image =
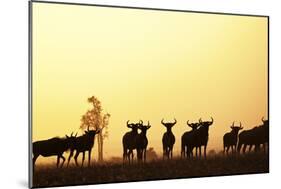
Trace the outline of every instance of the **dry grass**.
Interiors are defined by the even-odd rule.
[[[215,156],[207,158],[206,160],[202,159],[186,160],[188,159],[175,159],[168,161],[158,160],[160,161],[155,161],[144,164],[135,163],[130,165],[127,164],[107,162],[100,164],[96,164],[90,167],[77,167],[73,165],[67,168],[60,168],[58,169],[54,167],[40,165],[35,168],[34,175],[34,187],[43,187],[69,185],[94,184],[117,182],[139,181],[150,180],[168,179],[183,178],[199,177],[208,176],[240,174],[259,173],[265,173],[269,172],[269,162],[268,155],[260,154],[249,154],[242,156],[231,156],[227,157],[223,156]]]

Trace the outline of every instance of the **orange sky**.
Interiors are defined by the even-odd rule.
[[[111,114],[109,129],[109,138],[105,140],[104,152],[106,157],[121,156],[122,152],[122,135],[127,132],[126,121],[149,120],[152,126],[147,135],[149,140],[149,147],[153,147],[160,156],[162,152],[161,138],[166,129],[160,124],[161,119],[171,120],[175,117],[178,121],[173,130],[176,137],[175,151],[176,155],[180,149],[180,136],[187,130],[186,121],[197,121],[201,116],[203,120],[214,118],[214,125],[210,128],[208,149],[222,150],[222,135],[229,130],[233,121],[241,121],[245,129],[261,124],[260,120],[263,115],[267,118],[268,107],[267,78],[267,17],[255,17],[191,13],[84,6],[36,3],[33,2],[33,141],[42,140],[79,131],[80,117],[91,107],[87,102],[87,98],[94,95],[101,100],[104,111]]]

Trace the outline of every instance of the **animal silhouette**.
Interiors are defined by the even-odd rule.
[[[71,133],[70,138],[67,134],[65,138],[62,138],[56,137],[46,140],[45,140],[33,142],[33,166],[35,166],[35,163],[37,159],[40,155],[44,157],[55,156],[57,156],[57,162],[56,166],[59,167],[60,161],[61,158],[63,161],[61,165],[61,167],[62,167],[65,161],[65,156],[64,158],[63,153],[69,149],[73,148],[74,144],[75,146],[75,140],[76,136],[77,135],[73,136],[73,133]]]
[[[139,123],[129,123],[129,119],[127,122],[127,127],[131,129],[133,129],[125,134],[122,139],[123,149],[123,163],[127,160],[128,160],[130,164],[131,160],[133,162],[134,155],[133,150],[136,149],[136,142],[138,134],[138,130],[139,126],[143,124],[143,122],[141,119]]]
[[[91,157],[91,153],[93,146],[94,148],[94,143],[95,135],[101,132],[99,131],[101,130],[89,130],[89,126],[88,126],[86,131],[85,131],[84,135],[80,136],[75,139],[75,144],[71,150],[68,160],[67,166],[69,163],[73,155],[75,149],[76,151],[76,153],[74,157],[75,163],[78,167],[78,163],[77,159],[80,153],[82,152],[82,162],[81,166],[83,167],[84,162],[85,158],[85,154],[88,150],[88,166],[90,166]]]
[[[137,138],[136,142],[137,152],[137,157],[139,162],[143,161],[146,162],[146,153],[148,142],[147,136],[146,135],[147,131],[151,126],[149,122],[149,120],[147,125],[140,125],[139,124],[138,129],[142,130],[140,131],[142,132],[138,134],[136,140]]]
[[[240,121],[240,126],[234,126],[234,123],[236,122],[233,122],[230,128],[231,128],[231,132],[226,133],[223,137],[223,148],[224,146],[223,152],[228,154],[229,149],[231,146],[231,150],[233,154],[234,153],[236,149],[237,143],[237,141],[239,130],[242,130],[243,128],[241,123]]]
[[[239,135],[239,139],[237,149],[237,150],[239,153],[243,145],[243,153],[247,152],[246,151],[247,146],[249,146],[249,153],[254,145],[255,147],[255,151],[259,151],[261,143],[262,145],[263,143],[264,151],[265,153],[266,149],[266,144],[270,143],[269,142],[269,121],[262,118],[263,125],[257,126],[249,130],[242,131]]]
[[[209,128],[213,123],[214,121],[212,117],[211,116],[211,121],[204,121],[204,123],[200,117],[199,122],[200,125],[198,129],[196,130],[194,130],[194,132],[190,138],[187,144],[187,153],[191,153],[192,152],[195,147],[196,149],[196,157],[198,157],[197,153],[199,148],[199,157],[201,157],[201,148],[203,145],[204,149],[204,158],[206,158],[206,150],[208,142],[209,132]]]
[[[190,138],[191,140],[194,138],[192,138],[195,130],[199,127],[200,124],[198,123],[189,123],[189,119],[187,122],[187,126],[191,127],[192,129],[191,131],[187,131],[182,135],[181,140],[181,157],[186,157],[184,156],[188,157],[193,156],[192,151],[191,152],[187,150],[188,146],[188,143],[192,143],[190,142]]]
[[[166,156],[169,159],[173,157],[173,147],[175,143],[175,137],[173,133],[172,132],[172,128],[177,122],[176,118],[175,120],[174,118],[174,122],[164,122],[164,119],[162,119],[161,122],[166,128],[167,129],[162,138],[163,150],[163,160]]]

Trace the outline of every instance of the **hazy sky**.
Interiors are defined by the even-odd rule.
[[[241,121],[245,130],[261,123],[261,116],[267,117],[267,68],[267,18],[193,13],[174,12],[85,6],[33,3],[33,141],[46,139],[56,136],[63,136],[79,130],[81,116],[91,107],[87,102],[87,98],[94,95],[101,100],[104,111],[111,114],[109,129],[109,138],[105,140],[104,149],[106,157],[122,155],[122,136],[129,130],[126,126],[126,121],[149,120],[152,126],[147,135],[149,142],[149,147],[154,147],[158,154],[162,154],[162,145],[161,141],[165,128],[160,124],[161,119],[171,120],[175,117],[178,121],[173,130],[176,137],[174,151],[176,155],[180,150],[180,136],[189,129],[186,125],[186,121],[195,122],[201,117],[205,120],[209,120],[211,115],[214,119],[214,124],[210,127],[208,149],[222,150],[222,138],[224,133],[230,131],[230,126],[233,121]]]

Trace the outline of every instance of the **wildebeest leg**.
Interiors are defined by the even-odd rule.
[[[171,159],[173,158],[173,147],[172,145],[170,149]]]
[[[82,154],[82,163],[81,167],[83,167],[83,165],[85,158],[85,151],[83,151]]]
[[[230,146],[227,146],[226,149],[226,154],[228,155],[229,150]]]
[[[194,147],[196,148],[196,159],[198,156],[198,147]]]
[[[70,154],[68,158],[67,167],[68,167],[70,161],[73,155],[74,150],[71,150]]]
[[[133,150],[131,150],[131,160],[133,161],[131,161],[133,164],[134,155]]]
[[[206,160],[206,151],[207,145],[204,145],[204,157]]]
[[[256,144],[255,147],[254,151],[255,149],[255,153],[256,152],[260,151],[260,144]]]
[[[63,160],[62,165],[61,163],[61,168],[62,168],[65,161],[65,157],[62,155],[60,155],[60,158],[64,159]]]
[[[125,147],[123,150],[123,162],[124,164],[127,159],[127,149]]]
[[[199,146],[199,158],[201,158],[201,146]]]
[[[246,149],[247,145],[245,143],[243,146],[243,154],[245,154]]]
[[[90,167],[91,157],[91,148],[88,152],[88,167]]]
[[[144,149],[144,162],[146,162],[146,149]]]
[[[35,156],[34,154],[33,161],[33,168],[35,165],[35,163],[37,159],[39,156],[37,153]]]
[[[231,145],[231,149],[232,155],[234,153],[233,149],[233,145]]]
[[[60,161],[60,155],[58,155],[57,158],[57,168],[58,168]]]
[[[78,166],[78,162],[77,159],[79,155],[80,152],[76,151],[76,153],[74,157],[76,165],[77,166]]]
[[[250,145],[249,147],[249,151],[250,153],[253,145]]]

